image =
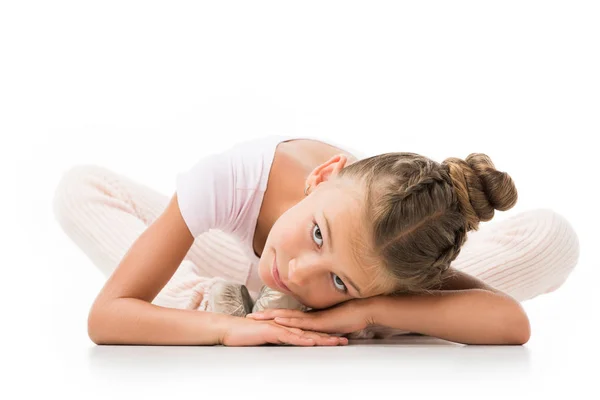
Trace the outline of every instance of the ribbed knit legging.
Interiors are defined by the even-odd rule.
[[[520,213],[501,221],[489,221],[481,224],[479,230],[469,232],[467,241],[452,266],[480,279],[520,301],[524,301],[554,290],[561,286],[577,263],[579,256],[579,240],[571,225],[564,217],[549,209],[537,209]],[[57,186],[53,200],[53,209],[57,220],[68,237],[84,252],[106,277],[110,276],[135,240],[164,210],[170,200],[168,196],[103,167],[91,165],[76,165],[63,174]],[[210,310],[204,296],[214,282],[222,279],[245,284],[251,263],[232,238],[220,230],[210,230],[197,238],[173,277],[154,300],[154,304],[175,308]],[[256,299],[257,292],[251,291],[252,298]]]

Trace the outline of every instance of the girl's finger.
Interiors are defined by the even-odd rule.
[[[317,345],[344,345],[348,343],[347,339],[345,338],[333,336],[328,335],[317,332],[305,332],[304,336],[308,337],[313,339]]]
[[[287,327],[284,329],[287,329],[296,334],[300,336],[301,336],[305,333],[302,329],[298,328],[295,328]]]
[[[288,330],[283,330],[282,328],[276,336],[276,341],[272,341],[272,343],[281,344],[289,344],[303,346],[313,346],[316,344],[314,339],[297,334]]]
[[[322,343],[326,346],[333,345],[335,346],[342,345],[342,346],[348,344],[348,339],[340,336],[336,336],[324,335],[318,332],[311,332],[308,337],[313,338],[317,344]]]
[[[281,329],[285,329],[291,332],[292,336],[288,336],[294,340],[299,340],[301,341],[296,342],[301,345],[305,345],[300,339],[294,339],[294,335],[305,340],[310,338],[312,341],[312,345],[323,346],[331,346],[344,345],[348,344],[348,339],[341,337],[332,336],[326,333],[310,331],[305,331],[301,329],[297,328],[286,327]]]
[[[317,319],[311,318],[301,318],[275,317],[274,320],[278,324],[290,327],[294,327],[299,328],[305,330],[317,331],[322,332],[327,332],[326,327],[322,326]]]
[[[315,335],[317,335],[321,337],[327,338],[332,336],[326,333],[320,332],[310,331],[306,331],[299,328],[289,327],[288,327],[283,328],[289,330],[292,332],[300,336]]]
[[[310,331],[311,333],[324,337],[333,337],[330,334],[321,332],[314,331]],[[290,329],[297,329],[295,328],[287,328]]]
[[[283,328],[287,332],[277,334],[274,343],[304,346],[329,346],[348,345],[348,339],[344,337],[338,337],[329,335],[325,333],[309,331],[304,331],[300,329],[287,327]]]

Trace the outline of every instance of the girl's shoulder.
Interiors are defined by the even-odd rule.
[[[317,166],[325,162],[337,154],[342,154],[346,156],[350,164],[368,156],[367,154],[360,151],[349,146],[327,138],[320,138],[313,136],[298,136],[296,137],[288,136],[281,140],[276,149],[276,153],[292,159],[297,163],[311,170]]]
[[[298,138],[283,142],[278,146],[278,150],[290,157],[296,159],[299,163],[315,167],[323,163],[335,155],[339,154],[343,154],[347,157],[349,164],[358,160],[359,155],[351,153],[350,151],[335,145],[330,142],[323,141],[318,139]]]

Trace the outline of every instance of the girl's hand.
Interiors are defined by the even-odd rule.
[[[279,324],[291,327],[322,332],[342,334],[350,333],[364,329],[373,324],[370,312],[368,299],[354,299],[342,303],[327,309],[304,312],[298,310],[282,309],[268,309],[258,313],[249,314],[245,317],[257,320],[273,320]]]
[[[283,326],[271,320],[260,321],[241,317],[235,317],[228,326],[225,333],[221,339],[220,344],[228,346],[255,346],[269,343],[272,344],[285,344],[301,346],[329,346],[344,345],[348,344],[348,339],[333,336],[320,332],[313,332],[307,331],[297,328]]]

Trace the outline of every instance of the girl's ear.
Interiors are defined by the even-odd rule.
[[[334,156],[324,163],[317,167],[311,172],[306,181],[306,184],[310,184],[311,188],[314,188],[324,181],[326,181],[335,176],[343,169],[346,164],[347,160],[346,155],[339,154]]]

